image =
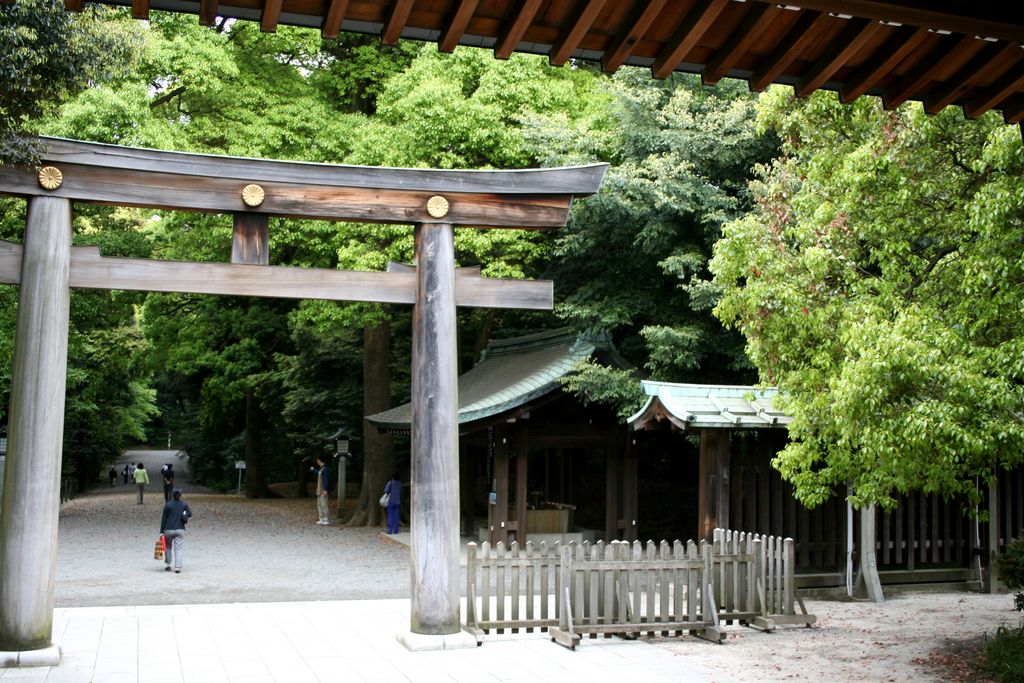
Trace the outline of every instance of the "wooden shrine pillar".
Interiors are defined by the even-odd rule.
[[[615,438],[609,437],[606,443],[605,451],[606,455],[606,478],[605,507],[606,511],[604,539],[607,543],[619,539],[620,517],[620,487],[622,480],[622,444]]]
[[[500,541],[507,542],[508,533],[509,485],[509,459],[510,447],[508,431],[503,424],[495,429],[494,462],[494,485],[495,498],[494,503],[489,506],[489,542],[493,545]]]
[[[460,633],[459,588],[459,510],[455,275],[453,226],[449,224],[421,224],[416,226],[415,245],[417,288],[413,313],[411,439],[411,634],[434,636]],[[420,649],[414,638],[403,641],[411,649]]]
[[[730,431],[723,429],[703,429],[701,433],[699,470],[698,535],[709,542],[713,540],[713,529],[718,528],[729,528],[729,513]]]
[[[516,473],[515,494],[516,516],[514,528],[516,541],[520,546],[524,545],[527,539],[528,479],[528,455],[526,430],[521,422],[517,422],[513,429],[514,438],[513,443],[516,456]]]
[[[475,515],[476,483],[476,463],[469,448],[460,439],[459,460],[461,508],[463,517],[462,528],[462,535],[476,538],[477,533]]]
[[[631,542],[638,540],[638,463],[633,434],[627,431],[626,436],[623,464],[623,477],[622,494],[623,498],[622,511],[624,526],[623,540]]]
[[[988,500],[988,510],[989,518],[987,528],[987,564],[984,585],[985,593],[998,593],[999,580],[998,559],[1000,547],[998,492],[998,480],[995,467],[993,464],[993,476],[989,483]]]
[[[56,665],[60,659],[60,649],[51,643],[55,584],[60,480],[66,380],[70,291],[69,284],[71,244],[71,202],[64,198],[36,197],[29,199],[24,248],[21,264],[19,299],[13,361],[8,434],[8,449],[0,530],[0,666]]]

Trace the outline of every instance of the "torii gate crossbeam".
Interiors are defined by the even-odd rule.
[[[478,269],[455,269],[454,227],[546,229],[564,226],[573,197],[596,193],[607,169],[605,163],[573,168],[514,171],[453,171],[361,167],[233,158],[138,149],[48,138],[41,170],[0,166],[0,193],[25,197],[29,203],[24,246],[0,242],[0,282],[20,285],[8,433],[8,455],[0,519],[0,665],[56,664],[61,654],[51,642],[52,631],[70,288],[81,287],[365,301],[413,304],[413,365],[411,608],[410,633],[401,638],[411,650],[454,647],[459,643],[457,407],[455,315],[457,305],[545,309],[552,307],[551,283],[480,279]],[[94,248],[71,248],[72,201],[234,214],[233,264],[187,263],[101,257]],[[415,267],[384,273],[360,273],[267,266],[268,216],[415,225]]]

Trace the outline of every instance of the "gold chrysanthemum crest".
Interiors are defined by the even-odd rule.
[[[449,210],[449,202],[442,196],[436,195],[429,198],[427,202],[427,211],[429,215],[435,218],[441,218],[447,215]]]
[[[259,184],[249,184],[242,189],[242,198],[244,203],[250,207],[256,207],[261,205],[265,198],[265,191]]]
[[[38,176],[38,181],[41,187],[48,190],[55,190],[60,187],[63,181],[63,174],[58,168],[51,166],[41,167]]]

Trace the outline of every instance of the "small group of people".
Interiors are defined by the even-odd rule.
[[[132,463],[131,467],[132,473],[131,475],[137,487],[137,499],[136,504],[143,505],[145,488],[150,482],[148,473],[145,469],[144,463],[140,462],[136,465]],[[169,463],[162,466],[161,470],[161,474],[163,485],[163,490],[165,502],[172,500],[172,492],[174,488],[175,473],[172,464]],[[115,470],[112,466],[108,475],[111,479],[111,486],[114,486],[114,480],[116,476]],[[127,483],[128,474],[127,474],[129,466],[127,464],[124,471],[125,483]]]
[[[318,517],[317,525],[329,525],[329,501],[333,489],[330,469],[324,457],[316,456],[316,474],[317,478],[316,493]],[[400,522],[400,514],[403,486],[398,474],[393,472],[390,480],[385,485],[384,492],[388,497],[386,509],[387,515],[387,534],[399,534]]]

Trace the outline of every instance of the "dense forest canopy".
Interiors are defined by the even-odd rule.
[[[608,402],[625,418],[639,403],[638,375],[666,381],[779,384],[795,418],[792,443],[776,462],[807,503],[818,502],[839,484],[852,480],[859,501],[886,500],[912,486],[957,493],[994,463],[1011,465],[1020,451],[1019,272],[1021,146],[1017,128],[1000,126],[994,115],[969,123],[953,110],[927,119],[916,104],[888,113],[867,97],[847,108],[825,93],[795,101],[777,87],[759,99],[735,81],[705,89],[695,76],[654,81],[643,71],[626,67],[610,77],[583,63],[553,69],[544,59],[516,54],[504,62],[471,47],[441,55],[433,44],[380,45],[375,37],[348,35],[326,42],[314,31],[287,27],[268,35],[252,22],[227,21],[201,28],[192,17],[155,13],[145,25],[116,10],[69,16],[52,0],[0,5],[1,160],[31,158],[24,133],[39,133],[143,147],[319,162],[443,168],[515,168],[607,162],[612,165],[600,194],[576,203],[568,228],[555,232],[458,230],[458,265],[480,265],[485,276],[553,279],[557,309],[551,313],[465,309],[459,311],[460,366],[469,369],[490,339],[564,325],[609,333],[633,373],[584,363],[567,385],[585,401]],[[235,459],[246,459],[248,495],[265,495],[267,482],[294,480],[308,461],[332,447],[326,438],[344,425],[356,434],[364,490],[378,490],[403,457],[387,437],[363,428],[363,416],[408,399],[410,310],[397,306],[199,296],[73,292],[64,472],[88,481],[132,442],[170,443],[191,453],[195,474],[211,486],[233,486]],[[231,217],[77,206],[74,243],[99,245],[104,254],[198,261],[230,260]],[[372,270],[412,258],[412,227],[271,219],[271,265]],[[17,289],[0,285],[0,422],[7,402]],[[0,199],[0,238],[21,241],[24,201]],[[354,523],[377,523],[381,509],[365,496]],[[12,59],[49,40],[50,62]]]

